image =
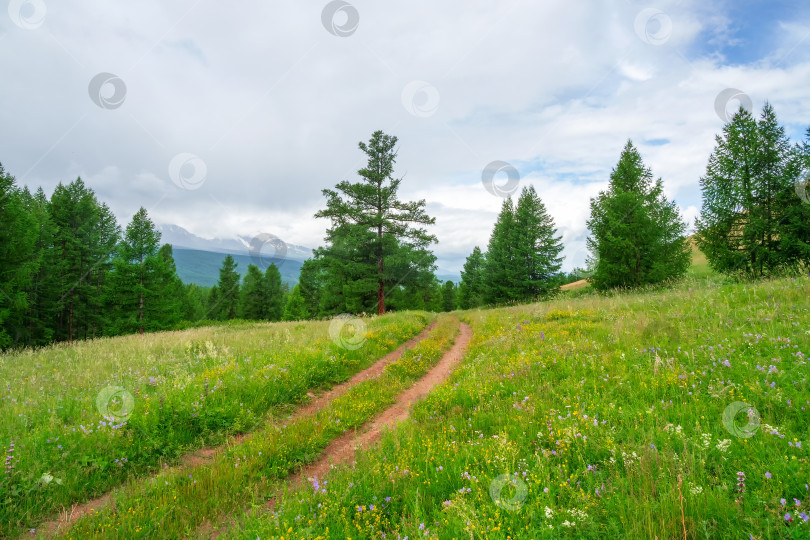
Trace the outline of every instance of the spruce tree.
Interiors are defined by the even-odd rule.
[[[240,310],[240,317],[249,320],[264,320],[267,316],[268,299],[267,294],[267,289],[265,285],[265,276],[256,265],[250,264],[245,275],[241,289]]]
[[[686,225],[682,220],[675,204],[664,197],[661,179],[654,181],[651,170],[645,166],[639,153],[630,140],[623,149],[618,163],[611,173],[609,187],[591,200],[591,216],[587,223],[591,234],[586,243],[593,254],[598,253],[598,261],[593,274],[589,279],[597,291],[620,287],[637,287],[642,285],[659,283],[682,276],[689,266],[691,256],[685,237]]]
[[[305,300],[301,294],[299,285],[295,285],[287,297],[282,320],[289,321],[306,320],[309,316]]]
[[[206,317],[207,306],[206,301],[210,291],[193,283],[183,285],[184,291],[182,307],[182,319],[186,321],[193,322],[199,321]]]
[[[447,280],[444,285],[442,289],[442,311],[447,312],[452,311],[456,309],[456,287],[453,281]]]
[[[239,301],[239,295],[240,275],[236,272],[237,264],[229,253],[225,258],[219,271],[219,279],[217,284],[218,300],[214,313],[215,318],[219,320],[228,320],[236,318]]]
[[[43,190],[40,187],[30,200],[30,213],[36,221],[36,245],[35,250],[39,260],[38,268],[34,275],[28,291],[28,310],[25,316],[26,337],[23,345],[32,346],[40,346],[48,344],[53,341],[56,305],[58,299],[57,278],[55,274],[53,245],[55,228],[50,216],[49,202]]]
[[[485,258],[479,247],[475,246],[472,253],[468,256],[464,264],[461,274],[462,280],[458,288],[458,295],[459,305],[461,309],[468,309],[482,306],[484,303],[484,294],[485,284],[484,280],[485,264]]]
[[[183,284],[176,272],[176,266],[173,256],[173,247],[169,244],[163,244],[158,251],[155,268],[156,272],[156,288],[158,296],[158,301],[154,303],[155,310],[154,315],[158,329],[168,329],[172,328],[183,319],[184,303],[186,292]]]
[[[484,301],[488,304],[492,304],[512,301],[518,299],[520,295],[516,285],[518,281],[518,269],[516,263],[515,241],[516,231],[515,209],[512,201],[509,197],[504,200],[492,233],[489,242],[485,260],[484,283]]]
[[[123,239],[118,248],[118,256],[115,260],[109,302],[115,317],[111,332],[117,334],[135,332],[153,331],[161,328],[162,309],[160,305],[167,300],[163,297],[162,282],[165,273],[158,255],[160,234],[142,206],[135,214],[125,230]]]
[[[307,259],[302,265],[300,270],[298,283],[299,287],[299,292],[303,299],[306,308],[307,314],[306,318],[314,318],[318,316],[320,312],[320,302],[322,282],[323,278],[321,269],[315,259]]]
[[[562,261],[560,254],[563,248],[552,218],[547,212],[546,208],[532,185],[523,189],[518,201],[515,213],[514,236],[514,262],[517,273],[517,280],[514,286],[518,298],[522,300],[533,300],[546,295],[559,287],[558,275]]]
[[[277,267],[271,263],[265,271],[264,281],[265,287],[266,309],[265,315],[267,320],[272,321],[281,321],[284,311],[284,294],[281,275]]]

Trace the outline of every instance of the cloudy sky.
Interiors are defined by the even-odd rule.
[[[0,163],[21,183],[51,193],[56,184],[82,177],[125,225],[141,205],[158,223],[179,225],[204,238],[271,233],[292,244],[320,246],[327,223],[311,217],[323,204],[321,190],[356,175],[364,160],[356,144],[379,128],[400,138],[396,175],[404,177],[400,193],[404,199],[426,199],[440,243],[435,247],[441,271],[456,272],[475,244],[485,247],[500,205],[507,172],[497,173],[490,191],[482,184],[482,172],[495,160],[515,168],[521,186],[533,183],[553,216],[565,241],[566,269],[583,264],[589,198],[602,190],[626,140],[631,138],[691,223],[700,205],[699,181],[727,110],[749,103],[757,113],[768,99],[795,140],[810,124],[810,3],[803,0],[560,1],[362,0],[305,0],[222,2],[207,0],[115,2],[96,0],[12,0],[0,18],[0,126]]]

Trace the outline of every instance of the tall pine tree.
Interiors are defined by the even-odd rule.
[[[368,309],[375,296],[377,313],[385,313],[385,290],[404,285],[419,271],[432,270],[436,258],[428,249],[429,244],[438,240],[422,226],[436,223],[425,211],[425,201],[405,202],[398,200],[397,193],[401,180],[392,176],[396,155],[396,137],[375,131],[368,143],[360,142],[358,147],[367,155],[367,165],[358,171],[362,182],[341,181],[333,190],[325,189],[326,208],[316,213],[316,217],[330,218],[331,224],[326,236],[327,246],[316,251],[316,257],[325,260],[327,274],[332,282],[326,288],[325,293],[330,295],[326,309],[358,311]]]

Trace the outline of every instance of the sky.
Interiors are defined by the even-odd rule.
[[[0,162],[19,184],[47,192],[80,176],[114,212],[123,227],[142,205],[157,224],[176,224],[203,238],[272,234],[293,245],[321,246],[328,221],[312,217],[325,204],[321,191],[347,179],[356,181],[364,160],[358,144],[380,129],[399,138],[395,175],[402,178],[401,199],[425,199],[439,242],[434,248],[440,272],[456,273],[476,244],[484,250],[505,194],[533,184],[556,224],[565,244],[563,270],[585,264],[589,199],[605,188],[625,142],[630,138],[691,225],[701,205],[699,182],[728,112],[743,104],[757,114],[768,100],[794,142],[810,127],[810,3],[803,1],[642,1],[626,0],[558,1],[294,0],[228,3],[203,0],[118,2],[87,0],[10,0],[6,14],[0,11]]]

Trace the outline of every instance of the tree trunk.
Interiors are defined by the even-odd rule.
[[[71,298],[69,312],[69,344],[72,344],[73,332],[73,325],[74,297],[71,291]]]
[[[140,335],[143,335],[143,308],[144,304],[143,291],[143,257],[141,257],[141,269],[139,281],[140,282],[139,301],[139,314],[138,318],[139,322],[139,331]]]
[[[382,316],[385,312],[384,290],[383,273],[384,268],[383,266],[382,243],[382,228],[381,224],[378,228],[378,241],[379,239],[378,249],[378,314]]]

